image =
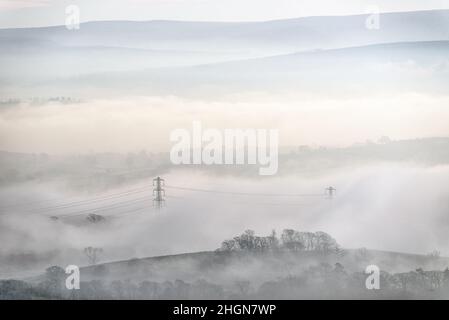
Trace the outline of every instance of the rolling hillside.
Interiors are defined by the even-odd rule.
[[[81,268],[81,272],[85,281],[97,279],[110,280],[124,280],[141,281],[145,280],[160,281],[174,281],[178,279],[185,281],[193,281],[201,279],[220,284],[232,283],[239,280],[245,280],[259,284],[265,281],[296,274],[312,266],[327,263],[331,265],[341,263],[348,272],[363,272],[367,265],[376,264],[382,270],[392,273],[405,272],[419,268],[426,270],[445,269],[449,264],[449,258],[437,258],[421,255],[358,249],[360,250],[347,250],[345,254],[341,256],[336,254],[325,254],[318,252],[284,252],[264,254],[233,253],[221,252],[203,252],[135,259],[107,263]]]

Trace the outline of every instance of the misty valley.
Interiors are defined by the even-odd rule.
[[[69,8],[64,1],[0,0],[0,300],[108,300],[149,300],[158,300],[153,306],[164,306],[161,300],[226,300],[227,311],[243,317],[277,303],[233,303],[228,300],[449,299],[449,9],[440,1],[377,1],[380,7],[366,15],[362,1],[339,3],[323,0],[307,3],[297,0],[280,5],[273,0],[143,1],[74,1]],[[207,318],[211,313],[210,306],[174,301],[166,313]]]
[[[179,167],[168,162],[168,155],[143,152],[124,154],[100,153],[72,156],[56,156],[33,154],[1,153],[2,174],[6,179],[1,180],[1,235],[2,246],[0,291],[3,299],[257,299],[346,298],[386,299],[401,298],[443,298],[447,296],[449,259],[441,257],[440,250],[445,251],[446,225],[440,223],[441,238],[432,243],[424,241],[429,233],[419,218],[414,222],[414,216],[426,215],[430,221],[445,214],[447,206],[430,210],[423,201],[410,202],[409,194],[418,192],[427,199],[447,197],[449,171],[443,169],[449,158],[449,139],[394,141],[383,138],[380,142],[359,144],[346,148],[307,148],[303,146],[279,154],[280,177],[263,181],[251,164],[226,169],[219,166],[193,169],[190,165]],[[165,178],[165,207],[158,210],[154,208],[151,182],[156,173]],[[80,290],[67,291],[65,284],[68,275],[64,270],[69,264],[80,267]],[[380,290],[366,290],[366,268],[371,265],[379,266]],[[369,220],[362,224],[352,217],[370,211],[384,214],[389,222]],[[386,209],[376,205],[385,195],[385,185],[394,196]],[[393,218],[407,207],[409,232],[403,231],[403,220]],[[441,177],[442,188],[424,188],[436,176]],[[333,184],[339,187],[331,199],[324,187]],[[260,236],[250,229],[242,233],[242,225],[270,235]],[[394,248],[390,241],[401,238],[404,245]],[[419,184],[405,187],[413,176]],[[354,203],[354,193],[364,201]],[[344,225],[337,227],[333,219],[339,219]],[[418,238],[423,246],[416,250]],[[441,153],[428,152],[438,147]],[[318,162],[324,157],[330,162]]]

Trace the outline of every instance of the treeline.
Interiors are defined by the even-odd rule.
[[[268,236],[256,236],[253,230],[248,230],[232,239],[223,241],[221,247],[217,250],[226,252],[233,251],[256,251],[260,252],[280,250],[297,251],[309,251],[332,252],[339,253],[343,251],[334,238],[333,238],[327,233],[319,231],[314,233],[312,232],[301,232],[290,229],[284,229],[279,239],[273,229],[272,233]]]
[[[118,280],[107,282],[100,280],[95,280],[80,283],[80,289],[68,291],[65,287],[65,280],[66,276],[63,269],[58,267],[48,268],[44,277],[38,284],[30,284],[23,281],[13,280],[0,280],[0,300],[11,299],[87,299],[91,300],[112,299],[304,299],[337,299],[445,299],[449,298],[449,269],[432,271],[426,271],[419,269],[410,272],[391,274],[382,270],[380,276],[380,290],[367,290],[365,284],[367,276],[364,272],[347,272],[339,262],[334,265],[323,263],[310,267],[298,273],[274,280],[265,282],[260,285],[253,284],[248,281],[235,281],[225,285],[219,285],[200,279],[190,283],[180,280],[159,282],[149,281],[136,282],[128,280]]]
[[[220,286],[201,279],[192,283],[188,283],[181,280],[159,282],[149,281],[135,282],[128,280],[116,280],[108,282],[103,280],[81,281],[79,290],[68,290],[65,283],[67,276],[62,268],[58,266],[53,266],[46,269],[46,273],[38,283],[30,283],[18,280],[0,280],[0,300],[33,299],[53,299],[64,300],[71,299],[92,300],[115,299],[119,300],[130,299],[183,299],[187,298],[210,299],[222,299],[226,298],[224,289]]]
[[[12,106],[22,104],[22,103],[26,103],[30,105],[42,105],[49,102],[57,102],[63,104],[81,103],[81,99],[68,96],[55,96],[53,97],[49,97],[45,98],[41,97],[34,97],[27,99],[11,98],[1,99],[0,102],[0,106]]]
[[[449,269],[425,271],[420,268],[413,271],[392,274],[384,271],[380,271],[380,290],[367,290],[366,285],[367,275],[363,272],[347,272],[343,266],[338,263],[333,266],[326,263],[322,263],[311,267],[299,274],[267,282],[261,285],[251,298],[266,299],[300,299],[304,298],[311,299],[449,299]]]

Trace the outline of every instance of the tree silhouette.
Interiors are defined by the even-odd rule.
[[[103,249],[99,248],[90,247],[86,247],[85,249],[84,247],[84,252],[88,259],[88,261],[90,265],[94,265],[97,263],[99,254],[103,253]]]

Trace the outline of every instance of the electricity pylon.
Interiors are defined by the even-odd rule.
[[[157,178],[153,179],[153,187],[154,185],[153,194],[154,198],[153,199],[153,206],[158,210],[165,206],[165,201],[163,197],[165,197],[165,190],[162,188],[165,184],[165,180],[161,178],[158,176]]]

